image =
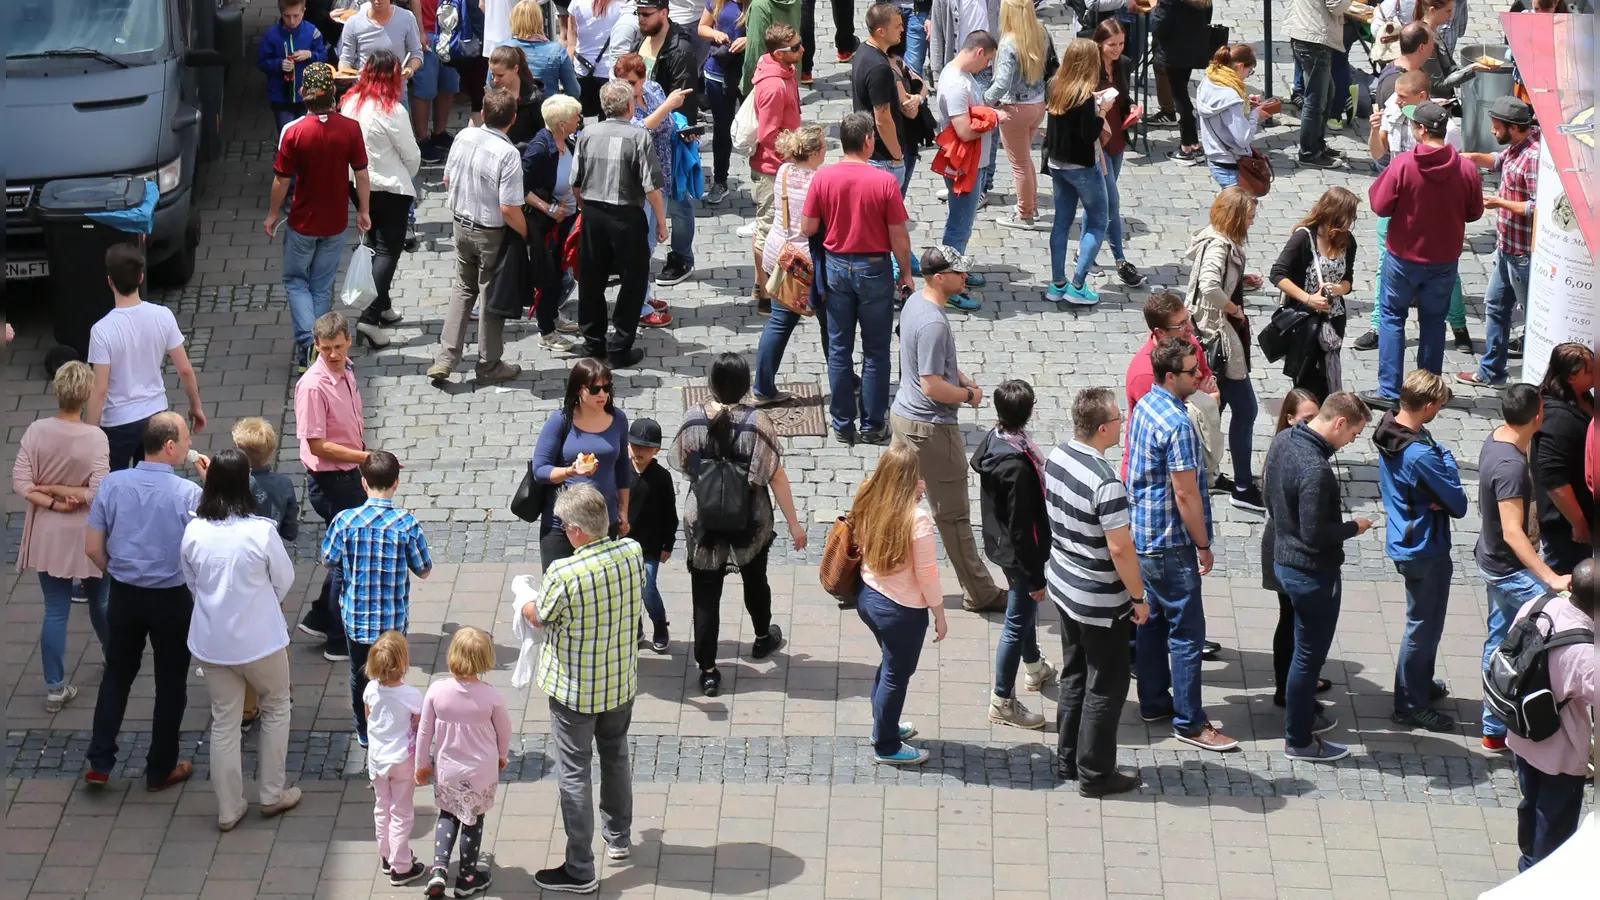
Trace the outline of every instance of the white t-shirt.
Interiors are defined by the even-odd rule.
[[[376,681],[370,681],[363,694],[363,701],[369,709],[367,762],[370,777],[377,778],[387,773],[391,766],[411,760],[415,754],[416,731],[412,723],[412,715],[420,715],[423,705],[423,695],[416,687],[404,684],[389,688]]]
[[[606,55],[614,60],[618,54],[615,47],[609,47],[611,32],[624,10],[625,4],[620,0],[611,0],[600,15],[595,14],[593,0],[573,0],[569,8],[576,34],[577,55],[596,67],[596,72],[585,71],[585,63],[577,62],[578,74],[608,77],[610,70],[608,66],[602,66],[599,57],[602,48],[607,48]],[[630,16],[635,15],[630,7],[627,11]]]
[[[184,338],[171,311],[164,306],[142,301],[132,306],[114,308],[92,326],[88,361],[93,365],[110,365],[111,373],[100,421],[101,427],[112,427],[136,422],[168,409],[162,361],[168,352],[183,345]]]
[[[1386,102],[1380,122],[1380,127],[1385,133],[1391,157],[1413,149],[1416,145],[1410,121],[1406,119],[1396,95],[1391,95]],[[1463,151],[1463,139],[1455,117],[1448,119],[1445,141],[1459,152]]]
[[[998,38],[998,28],[988,20],[988,4],[983,0],[957,0],[957,31],[954,46],[948,50],[953,58],[967,38],[975,31],[986,31]],[[941,85],[943,76],[941,72]]]
[[[973,75],[962,70],[957,60],[953,60],[941,71],[938,82],[936,116],[941,129],[947,126],[954,117],[968,113],[972,107],[985,105],[982,94]],[[982,159],[988,161],[994,130],[980,133]]]
[[[485,58],[497,47],[512,40],[509,17],[516,0],[482,0],[482,8],[484,15],[483,55]]]
[[[697,35],[697,27],[701,14],[706,9],[706,4],[701,0],[669,0],[669,9],[668,14],[671,21],[687,26],[691,26],[691,35]]]

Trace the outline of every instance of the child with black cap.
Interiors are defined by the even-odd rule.
[[[654,459],[661,449],[662,433],[660,425],[652,419],[641,418],[632,421],[629,432],[629,454],[637,477],[630,490],[628,516],[631,530],[628,536],[640,544],[643,552],[646,577],[643,602],[653,624],[653,636],[649,643],[652,650],[664,654],[668,648],[668,623],[664,603],[656,585],[659,565],[671,556],[679,524],[674,487],[669,471]],[[642,620],[639,626],[639,643],[644,644],[644,628]]]

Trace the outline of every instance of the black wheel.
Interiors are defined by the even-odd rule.
[[[180,250],[165,260],[151,267],[150,274],[152,282],[162,286],[177,287],[188,284],[195,272],[199,234],[198,223],[195,212],[191,209],[191,221]]]

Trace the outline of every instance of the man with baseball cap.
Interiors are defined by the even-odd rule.
[[[695,39],[698,32],[672,19],[669,14],[670,0],[637,0],[635,13],[640,38],[629,50],[639,53],[647,62],[647,77],[656,82],[667,96],[680,89],[689,91],[678,110],[690,126],[698,125],[700,73],[704,58],[697,50]],[[695,202],[687,192],[679,199],[669,190],[664,192],[671,225],[671,248],[664,266],[655,283],[660,286],[670,286],[687,279],[694,269]],[[686,141],[699,141],[697,136],[685,135],[680,138]],[[697,21],[700,7],[695,8]]]
[[[275,233],[282,207],[293,182],[295,186],[284,242],[282,274],[293,323],[296,371],[303,373],[309,364],[312,344],[312,324],[329,310],[332,290],[345,243],[345,234],[348,224],[349,182],[354,172],[358,230],[363,233],[370,229],[368,160],[360,124],[337,111],[333,68],[324,62],[307,66],[302,77],[301,94],[308,113],[283,129],[273,165],[274,177],[264,229],[270,237]]]
[[[976,546],[971,527],[965,449],[958,421],[958,409],[963,403],[977,409],[983,401],[983,390],[957,367],[955,340],[945,309],[951,298],[964,290],[973,259],[948,246],[934,246],[920,257],[925,288],[907,301],[899,316],[901,375],[890,418],[894,436],[915,450],[936,526],[962,586],[965,608],[976,611],[1005,609],[1007,595],[994,582]]]
[[[1507,351],[1515,305],[1526,305],[1530,268],[1534,201],[1542,138],[1529,104],[1508,94],[1494,100],[1489,112],[1491,129],[1498,143],[1506,148],[1492,153],[1464,153],[1464,157],[1478,166],[1501,172],[1498,193],[1482,197],[1485,208],[1498,210],[1496,226],[1496,250],[1485,295],[1486,347],[1477,370],[1458,373],[1457,380],[1468,385],[1499,386],[1507,382]]]
[[[1419,314],[1418,367],[1442,374],[1445,339],[1445,318],[1458,271],[1466,224],[1479,219],[1485,210],[1478,169],[1446,142],[1449,114],[1431,99],[1402,108],[1417,140],[1415,148],[1396,157],[1369,188],[1369,199],[1374,213],[1392,220],[1383,245],[1387,253],[1382,272],[1383,291],[1380,299],[1379,387],[1360,396],[1371,408],[1390,409],[1397,405],[1404,371],[1405,327],[1413,301]]]

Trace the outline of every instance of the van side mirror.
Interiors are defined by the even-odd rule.
[[[223,55],[215,50],[205,49],[190,49],[184,52],[184,62],[186,66],[198,68],[211,67],[223,67],[227,66],[227,61]]]

